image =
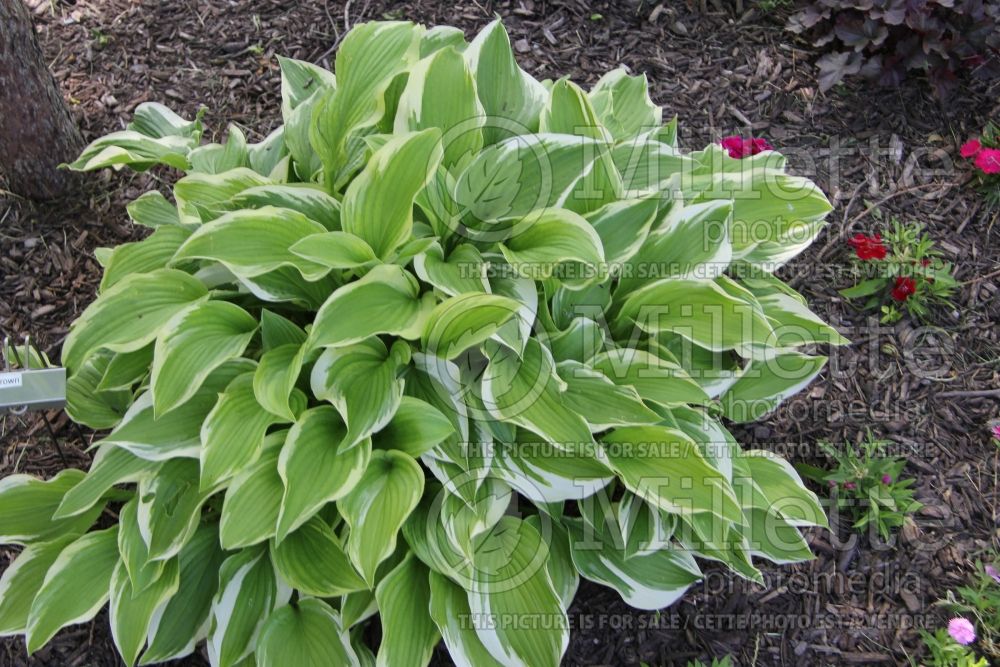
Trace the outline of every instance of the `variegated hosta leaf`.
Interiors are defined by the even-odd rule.
[[[474,628],[462,619],[472,619],[467,593],[460,586],[435,570],[430,570],[429,578],[430,588],[429,611],[452,658],[459,667],[500,667],[503,663],[497,661],[483,645]]]
[[[398,450],[417,458],[453,435],[456,431],[452,421],[433,405],[414,397],[403,396],[392,418],[386,426],[373,435],[372,446],[376,448]]]
[[[26,545],[54,540],[64,536],[81,534],[89,528],[103,509],[103,503],[98,504],[100,496],[90,505],[71,516],[63,515],[58,518],[52,518],[69,493],[85,479],[84,473],[73,468],[59,472],[52,480],[44,481],[32,476],[23,474],[12,475],[0,480],[0,543]]]
[[[659,201],[653,197],[642,199],[632,199],[612,202],[588,213],[584,216],[600,237],[606,260],[616,271],[618,265],[630,259],[642,246],[656,217]],[[623,274],[623,279],[629,277]]]
[[[147,546],[149,559],[160,560],[170,558],[179,553],[198,528],[202,506],[214,490],[199,491],[197,462],[190,459],[179,458],[165,461],[156,469],[156,474],[142,477],[139,483],[137,516],[142,537]]]
[[[179,584],[179,565],[176,558],[166,562],[159,576],[142,590],[138,590],[134,587],[124,564],[120,562],[116,568],[111,580],[110,617],[113,638],[119,653],[130,667],[135,664],[147,640],[147,634],[156,610],[177,592]]]
[[[589,93],[590,100],[600,121],[608,130],[616,142],[626,141],[661,125],[662,121],[662,109],[653,104],[649,96],[646,75],[629,76],[623,67],[606,73],[594,86]]]
[[[367,589],[367,584],[355,570],[330,526],[319,516],[315,516],[278,543],[271,542],[271,558],[281,578],[296,589],[306,594],[329,598]]]
[[[262,628],[256,646],[256,664],[260,667],[284,667],[290,665],[306,667],[325,667],[329,665],[360,666],[359,660],[352,647],[346,630],[343,626],[339,613],[323,601],[315,598],[304,598],[274,611]]]
[[[429,663],[435,646],[441,638],[429,612],[431,594],[428,568],[411,553],[378,584],[375,594],[384,629],[377,656],[377,665],[385,667],[405,666],[424,667]]]
[[[485,266],[483,257],[475,246],[468,244],[459,245],[446,256],[440,245],[436,243],[414,258],[414,268],[419,278],[450,296],[457,296],[464,293],[485,293],[490,291],[489,284],[485,277]]]
[[[332,72],[308,62],[278,56],[278,61],[281,71],[282,115],[286,123],[291,112],[322,86],[336,87],[336,78]]]
[[[130,274],[145,273],[165,268],[183,242],[190,236],[191,232],[181,227],[171,224],[158,227],[151,235],[139,242],[122,244],[113,250],[105,266],[105,270],[100,287],[102,291],[108,289]]]
[[[263,446],[263,452],[253,464],[242,469],[231,481],[226,492],[219,523],[220,544],[227,550],[259,544],[274,536],[281,511],[284,488],[278,469],[278,460],[288,433],[283,431],[268,436]]]
[[[552,208],[533,212],[511,230],[511,236],[498,246],[508,262],[522,277],[540,281],[551,277],[567,285],[579,288],[600,279],[604,255],[600,238],[588,222],[580,216],[568,210]]]
[[[163,226],[175,226],[180,224],[179,214],[176,207],[168,201],[159,191],[153,190],[142,195],[132,202],[126,207],[129,216],[134,223],[154,229]]]
[[[320,224],[326,229],[331,231],[340,230],[341,210],[340,202],[316,185],[305,183],[285,183],[254,186],[240,191],[230,199],[227,208],[242,209],[259,209],[269,207],[295,211]]]
[[[231,201],[234,196],[241,192],[254,187],[271,184],[271,180],[244,166],[216,174],[199,173],[193,171],[176,183],[173,191],[181,224],[196,229],[200,228],[201,224],[217,219],[232,208]]]
[[[3,601],[0,611],[0,637],[6,637],[26,632],[32,604],[42,586],[47,572],[66,546],[77,537],[72,535],[47,542],[35,544],[24,548],[7,567],[0,578],[0,597]]]
[[[726,417],[735,422],[754,421],[760,419],[777,407],[780,402],[804,388],[819,374],[827,361],[827,357],[806,355],[795,352],[779,353],[772,357],[753,361],[748,367],[720,398]]]
[[[439,304],[429,315],[421,343],[426,352],[447,359],[453,359],[469,348],[479,345],[495,335],[504,323],[516,316],[520,306],[519,302],[504,296],[488,294],[468,293],[452,297]]]
[[[395,549],[399,529],[416,506],[423,492],[424,476],[420,466],[408,455],[398,451],[386,450],[375,450],[361,479],[352,491],[342,498],[338,506],[351,531],[347,543],[347,552],[352,562],[370,587],[374,586],[376,569]]]

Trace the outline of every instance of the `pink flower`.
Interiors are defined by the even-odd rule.
[[[886,485],[891,484],[892,480],[891,476],[887,474],[884,474],[881,479],[882,483]]]
[[[738,159],[758,154],[764,151],[773,150],[773,146],[764,138],[757,138],[745,139],[736,135],[724,137],[720,142],[720,145],[727,150],[731,158]]]
[[[852,490],[856,489],[856,484],[853,482],[845,482],[844,484],[844,488],[848,490]]]
[[[1000,173],[1000,149],[988,148],[983,148],[977,154],[975,160],[975,166],[979,168],[984,174],[996,174]]]
[[[980,141],[977,139],[971,139],[963,144],[960,148],[960,155],[964,158],[969,158],[977,154],[982,148]]]
[[[993,425],[991,431],[992,429],[992,434],[994,438],[1000,440],[1000,423]]]
[[[1000,572],[992,565],[988,564],[984,566],[985,573],[992,578],[998,583],[1000,583]]]
[[[971,644],[976,639],[976,635],[974,627],[971,622],[963,618],[957,617],[950,620],[948,626],[948,632],[953,639],[960,644],[965,645]]]
[[[838,485],[837,484],[834,480],[829,480],[828,482],[828,486],[831,488],[834,488]]]

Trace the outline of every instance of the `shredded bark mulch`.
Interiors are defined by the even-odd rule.
[[[279,0],[231,0],[225,3],[55,0],[36,9],[39,36],[62,90],[88,140],[123,127],[139,102],[161,100],[187,117],[207,105],[206,122],[218,139],[232,121],[258,141],[280,121],[277,54],[330,65],[336,45],[351,25],[367,19],[400,19],[462,26],[470,36],[497,14],[504,18],[522,66],[540,78],[568,77],[587,85],[621,64],[648,75],[656,102],[681,119],[681,143],[687,150],[741,131],[765,136],[788,156],[793,171],[815,179],[837,205],[824,234],[782,274],[809,298],[812,307],[853,341],[852,347],[831,351],[831,364],[807,390],[762,422],[735,430],[744,446],[778,451],[794,462],[823,463],[815,443],[857,441],[867,432],[891,440],[926,507],[889,543],[852,532],[847,522],[808,534],[817,559],[794,566],[761,565],[767,583],[758,587],[715,568],[676,605],[657,613],[631,611],[614,591],[584,582],[570,615],[574,628],[566,665],[671,665],[732,654],[735,665],[901,665],[922,655],[917,627],[937,628],[947,616],[932,604],[965,581],[975,562],[998,546],[997,450],[990,444],[988,425],[997,418],[1000,396],[1000,230],[997,216],[967,184],[970,175],[956,154],[958,145],[1000,114],[998,88],[970,83],[943,104],[932,97],[925,82],[913,79],[897,90],[867,89],[856,83],[819,94],[811,47],[782,30],[782,16],[752,10],[736,14],[729,3],[551,0],[433,2],[429,0],[295,3]],[[141,237],[129,223],[123,206],[149,188],[169,185],[160,174],[105,173],[90,175],[75,200],[43,207],[0,195],[0,333],[31,333],[54,359],[71,322],[93,298],[100,275],[92,250]],[[951,262],[962,285],[953,307],[938,310],[933,327],[910,321],[886,327],[844,301],[836,290],[848,286],[846,237],[883,228],[893,218],[924,223]],[[22,472],[50,476],[66,465],[87,468],[93,435],[74,428],[63,413],[52,413],[55,447],[41,418],[0,417],[0,475]],[[118,665],[104,613],[90,623],[67,629],[30,659],[19,639],[0,640],[0,665]],[[0,549],[0,569],[14,555]],[[199,654],[181,664],[207,665]],[[449,664],[441,650],[434,661]]]

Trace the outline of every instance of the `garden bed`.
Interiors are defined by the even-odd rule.
[[[703,11],[666,2],[406,2],[290,3],[243,0],[215,8],[186,3],[55,2],[37,16],[44,50],[88,140],[121,128],[141,101],[162,100],[189,118],[204,103],[207,125],[220,132],[228,120],[262,132],[279,118],[277,54],[326,64],[348,26],[366,19],[394,18],[458,25],[471,34],[498,13],[504,18],[522,66],[540,79],[566,75],[585,86],[621,63],[648,76],[655,102],[682,119],[680,141],[688,150],[751,127],[788,155],[792,170],[815,179],[836,205],[830,224],[814,245],[782,272],[808,298],[813,309],[855,343],[833,351],[829,367],[809,388],[761,423],[734,431],[744,446],[776,450],[795,463],[823,464],[816,442],[856,440],[868,430],[893,442],[925,506],[889,547],[846,527],[809,534],[817,560],[794,566],[761,565],[766,586],[753,585],[715,568],[677,604],[658,614],[630,610],[615,592],[584,582],[569,616],[574,628],[566,665],[684,664],[686,660],[733,654],[736,664],[900,664],[921,651],[916,627],[938,627],[946,616],[931,604],[964,582],[975,560],[996,546],[997,450],[990,444],[988,424],[998,416],[1000,377],[1000,226],[977,194],[964,186],[967,173],[945,167],[957,158],[957,146],[999,112],[997,87],[965,87],[943,106],[916,80],[893,92],[852,87],[818,94],[809,50],[782,30],[780,16]],[[54,359],[71,322],[92,299],[101,275],[92,250],[140,237],[125,216],[124,203],[153,186],[160,175],[91,174],[77,202],[48,208],[0,198],[0,331],[31,332]],[[907,319],[888,327],[846,303],[836,290],[849,286],[847,237],[877,228],[877,216],[924,223],[954,267],[961,287],[951,308],[934,313],[939,328],[922,328]],[[62,413],[52,415],[62,453],[52,445],[42,420],[5,417],[0,424],[0,471],[52,475],[66,463],[86,469],[93,434],[78,431]],[[92,623],[66,630],[29,661],[20,639],[0,642],[0,665],[117,665],[104,615]]]

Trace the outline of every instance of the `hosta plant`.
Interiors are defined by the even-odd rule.
[[[613,587],[632,605],[649,610],[669,605],[702,576],[698,559],[722,561],[740,576],[759,580],[756,558],[785,563],[811,558],[799,527],[826,523],[819,504],[787,462],[764,451],[742,451],[721,421],[753,421],[809,382],[826,362],[812,347],[845,341],[772,273],[816,237],[831,206],[813,182],[786,173],[784,157],[770,150],[736,161],[717,145],[687,154],[677,148],[675,122],[663,123],[643,78],[614,70],[587,91],[567,80],[538,82],[516,65],[504,27],[493,22],[468,44],[460,30],[393,22],[358,25],[341,43],[333,73],[303,62],[281,60],[283,126],[255,144],[233,125],[224,143],[201,144],[203,128],[155,104],[141,105],[127,129],[96,140],[71,167],[78,169],[167,167],[183,172],[169,196],[149,191],[127,207],[134,222],[153,229],[146,239],[99,252],[105,271],[98,296],[73,326],[63,346],[72,419],[107,434],[95,442],[90,472],[67,470],[47,481],[16,474],[0,486],[0,541],[25,547],[3,576],[0,633],[23,634],[34,652],[63,627],[89,619],[109,601],[112,635],[126,664],[163,662],[204,648],[213,665],[426,665],[440,640],[459,665],[557,665],[570,639],[567,613],[581,577]]]

